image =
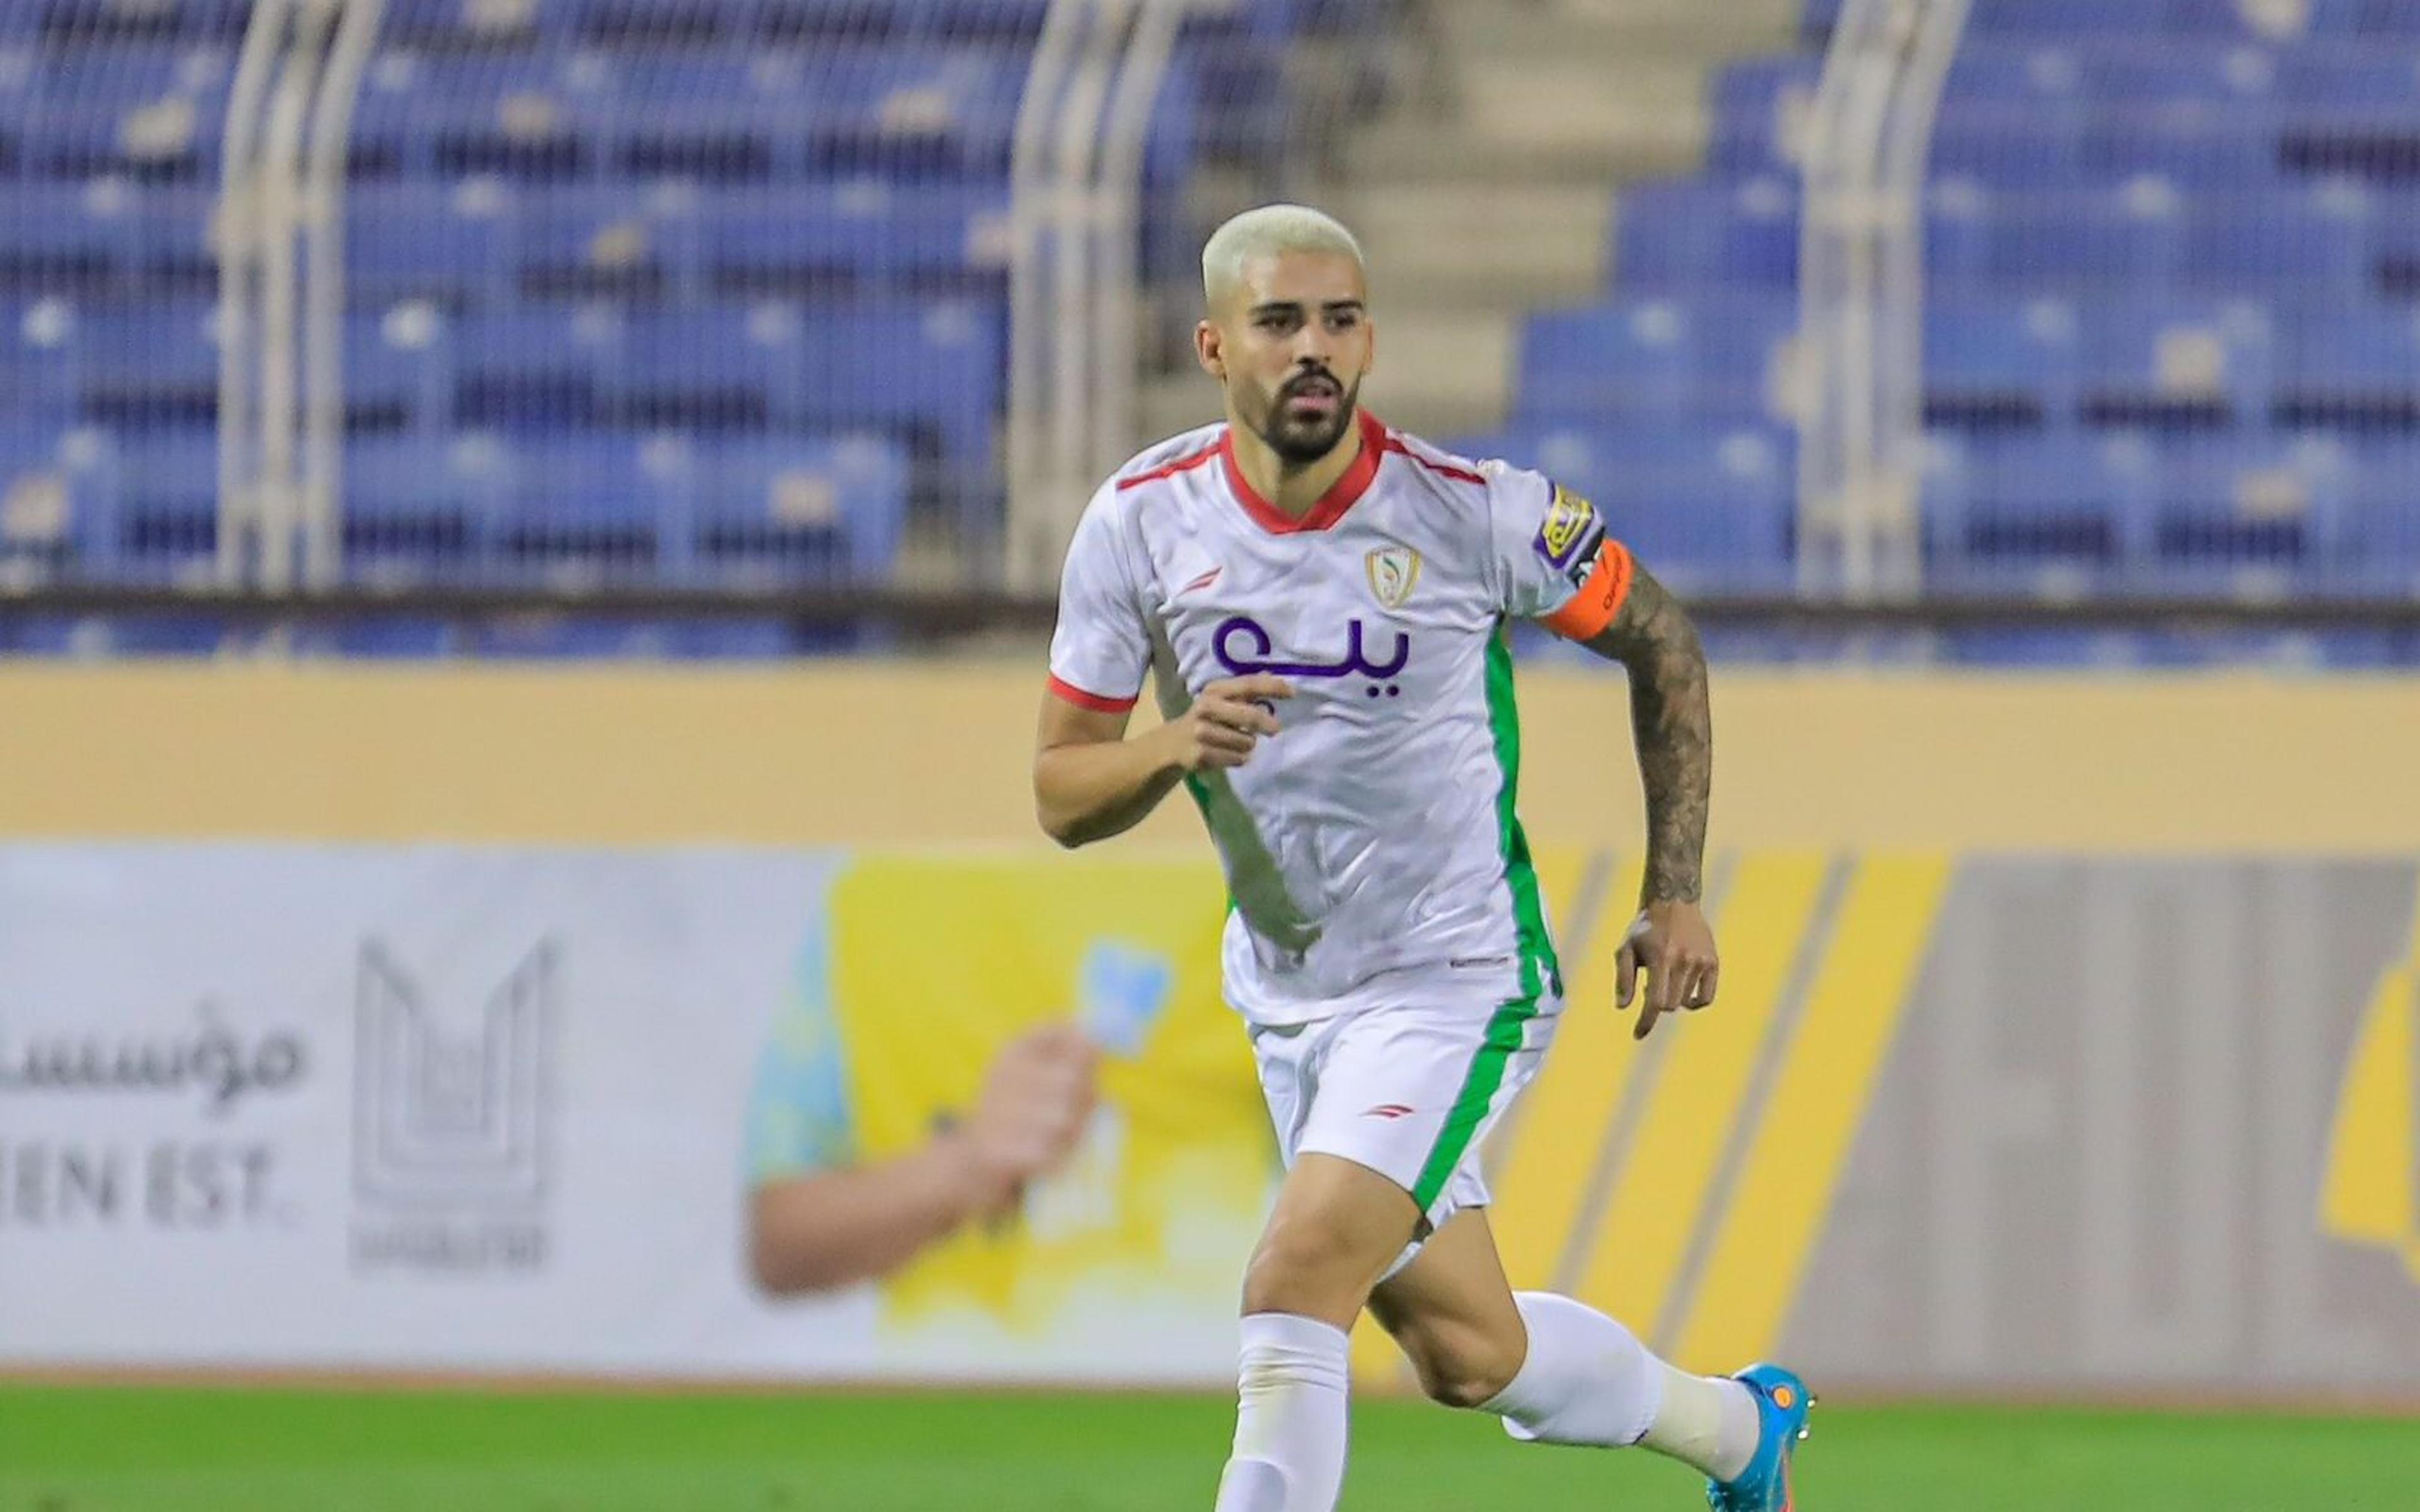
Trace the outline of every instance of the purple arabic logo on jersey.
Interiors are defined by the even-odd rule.
[[[1365,647],[1365,624],[1357,618],[1348,622],[1346,653],[1338,662],[1273,660],[1274,640],[1264,625],[1248,616],[1233,616],[1219,624],[1212,634],[1212,650],[1217,660],[1233,676],[1263,672],[1301,679],[1341,679],[1357,674],[1372,679],[1365,692],[1370,698],[1400,696],[1400,685],[1393,682],[1408,663],[1411,640],[1407,633],[1397,629],[1392,653],[1386,661],[1372,661]],[[1249,643],[1239,651],[1234,641]]]

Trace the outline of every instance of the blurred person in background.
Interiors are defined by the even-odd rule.
[[[1712,757],[1706,663],[1690,620],[1584,501],[1530,471],[1454,457],[1393,430],[1357,407],[1376,347],[1359,245],[1341,224],[1311,208],[1276,205],[1237,216],[1208,240],[1197,357],[1223,390],[1227,420],[1149,448],[1098,489],[1068,552],[1037,737],[1035,800],[1045,830],[1070,847],[1121,834],[1182,783],[1200,807],[1229,877],[1225,995],[1245,1018],[1288,1171],[1244,1281],[1237,1427],[1216,1512],[1332,1512],[1343,1480],[1350,1330],[1365,1305],[1401,1344],[1434,1399],[1495,1413],[1522,1441],[1653,1448],[1699,1469],[1724,1512],[1787,1512],[1791,1457],[1808,1411],[1804,1382],[1771,1365],[1701,1378],[1657,1360],[1621,1323],[1569,1297],[1510,1290],[1486,1215],[1480,1145],[1540,1065],[1562,1007],[1559,969],[1515,806],[1519,742],[1506,622],[1532,618],[1627,668],[1650,831],[1641,911],[1620,952],[1619,996],[1627,1007],[1647,974],[1640,1038],[1666,1013],[1713,1002],[1719,964],[1699,903]],[[1147,669],[1167,722],[1127,736]]]
[[[824,1293],[892,1276],[970,1225],[1005,1223],[1016,1213],[1027,1185],[1058,1170],[1073,1154],[1096,1104],[1099,1050],[1076,1024],[1045,1025],[1013,1040],[991,1059],[973,1105],[955,1117],[938,1119],[923,1147],[881,1161],[861,1159],[850,1102],[845,1046],[821,995],[800,991],[785,1007],[764,1057],[748,1116],[750,1266],[759,1288],[773,1297]]]

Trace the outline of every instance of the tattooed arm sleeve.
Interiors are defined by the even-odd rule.
[[[1641,902],[1697,902],[1700,897],[1712,772],[1712,735],[1707,668],[1699,633],[1678,602],[1643,568],[1634,567],[1634,578],[1611,623],[1586,642],[1592,650],[1623,664],[1629,674],[1634,732],[1646,796],[1649,847]]]

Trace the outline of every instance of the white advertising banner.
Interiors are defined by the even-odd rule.
[[[1015,1381],[1223,1386],[1232,1381],[1237,1285],[1279,1169],[1244,1031],[1218,993],[1222,885],[1207,857],[190,844],[0,845],[0,1370],[171,1366],[821,1380]],[[1635,1045],[1609,1005],[1627,903],[1611,856],[1545,849],[1538,868],[1564,936],[1569,1001],[1554,1053],[1489,1153],[1497,1233],[1515,1286],[1568,1288],[1695,1370],[1778,1356],[1836,1382],[1888,1388],[2408,1392],[2420,1364],[2420,872],[2408,860],[2101,859],[1755,852],[1726,859],[1715,923],[1733,972],[1717,1011]],[[1057,1096],[1065,1142],[1001,1137],[1004,1111]],[[1357,1379],[1401,1384],[1400,1356],[1357,1334]],[[968,1151],[1014,1148],[1033,1168],[970,1182]],[[1033,1066],[1087,1044],[1088,1094]]]
[[[751,1270],[751,1189],[909,1153],[980,1081],[993,1043],[1023,1023],[1089,1011],[1112,1041],[1116,1002],[1142,1002],[1154,1055],[1182,1028],[1231,1070],[1217,1095],[1226,1108],[1250,1105],[1249,1064],[1201,962],[1112,945],[1071,948],[1088,980],[1060,981],[1020,956],[1016,919],[954,931],[952,961],[918,960],[894,946],[1035,890],[1000,869],[863,866],[853,935],[834,921],[844,856],[723,850],[625,852],[221,844],[0,846],[0,1367],[211,1365],[863,1378],[878,1374],[1217,1381],[1231,1373],[1234,1280],[1267,1192],[1265,1151],[1243,1141],[1244,1180],[1201,1186],[1160,1157],[1131,1077],[1149,1074],[1140,1041],[1109,1046],[1102,1111],[1068,1174],[1030,1194],[1023,1209],[919,1256],[889,1282],[771,1296]],[[1216,879],[1185,872],[1200,917],[1216,935]],[[1137,1180],[1171,1195],[1171,1211],[1147,1215],[1122,1198]],[[1035,982],[1030,1000],[1002,1004],[986,979]]]

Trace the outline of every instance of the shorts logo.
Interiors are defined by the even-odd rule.
[[[1568,569],[1590,557],[1603,537],[1604,528],[1590,501],[1556,484],[1551,502],[1535,541],[1535,548],[1548,563],[1559,569]]]
[[[1363,1117],[1376,1118],[1392,1121],[1411,1115],[1415,1110],[1411,1106],[1396,1103],[1383,1103],[1364,1111]]]
[[[1399,609],[1406,602],[1419,579],[1423,559],[1417,550],[1399,545],[1372,549],[1365,558],[1365,570],[1373,593],[1382,606],[1390,609]]]

